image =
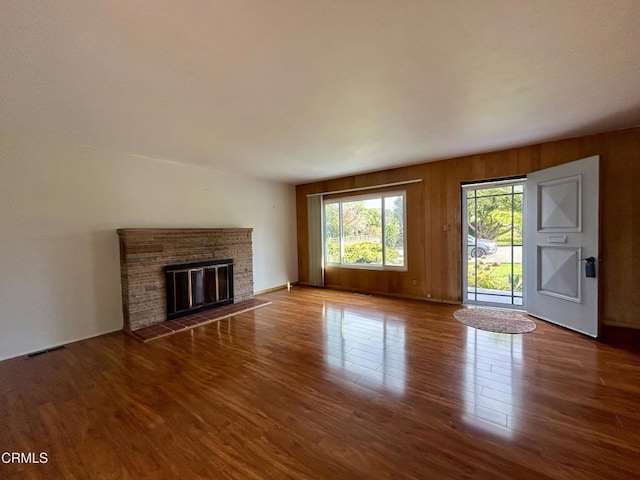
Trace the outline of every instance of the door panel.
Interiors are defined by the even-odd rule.
[[[565,178],[538,183],[538,196],[539,200],[538,217],[538,232],[581,232],[581,196],[582,176],[574,176]]]
[[[585,257],[598,257],[598,231],[599,157],[595,156],[536,172],[527,176],[527,185],[525,191],[525,242],[527,246],[525,254],[525,296],[528,313],[551,322],[594,337],[598,336],[598,279],[585,277]]]
[[[569,246],[546,246],[538,245],[538,280],[537,291],[541,294],[572,301],[577,303],[581,303],[581,298],[580,265],[576,258],[581,258],[580,253],[582,248]]]

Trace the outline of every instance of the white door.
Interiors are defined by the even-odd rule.
[[[527,176],[525,192],[525,304],[528,313],[534,316],[593,337],[598,337],[598,226],[599,156],[594,156],[585,159],[538,171]],[[596,277],[587,277],[587,262],[594,266]]]

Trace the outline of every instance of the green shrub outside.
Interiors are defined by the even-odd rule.
[[[498,246],[511,246],[512,242],[511,231],[509,231],[501,235],[495,236],[494,240]],[[515,231],[513,239],[513,244],[517,246],[522,245],[523,241],[521,232]]]
[[[326,250],[326,260],[331,263],[340,263],[340,246],[339,242],[333,241],[327,241],[325,246]]]
[[[483,288],[497,290],[510,291],[513,283],[514,291],[522,292],[522,264],[517,263],[513,265],[513,276],[511,275],[511,263],[500,263],[494,262],[486,263],[482,261],[478,262],[477,279],[477,285],[475,284],[474,279],[475,268],[473,262],[468,265],[468,285],[471,287]]]
[[[382,264],[382,244],[365,241],[361,241],[344,245],[344,263],[351,264]],[[327,242],[326,246],[327,252],[327,260],[330,262],[340,263],[340,246],[338,242]],[[386,258],[388,264],[398,259],[399,255],[398,250],[387,247],[386,252]]]

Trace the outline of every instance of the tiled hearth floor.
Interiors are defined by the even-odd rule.
[[[214,309],[196,313],[183,317],[174,320],[170,320],[130,332],[131,335],[145,343],[152,340],[216,321],[238,314],[265,306],[271,304],[271,302],[260,300],[254,298],[246,301],[220,307]]]

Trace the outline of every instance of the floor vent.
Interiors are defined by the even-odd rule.
[[[31,353],[26,356],[30,358],[54,351],[65,348],[64,344],[61,346],[53,347],[51,348],[36,352]]]

